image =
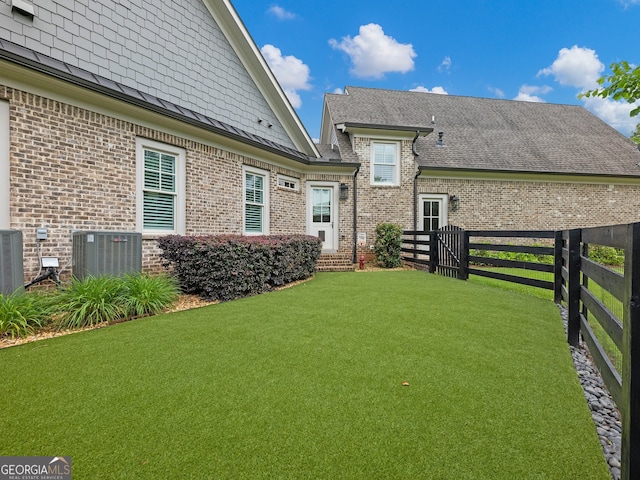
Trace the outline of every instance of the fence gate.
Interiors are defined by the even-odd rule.
[[[448,277],[462,279],[467,279],[460,267],[462,256],[466,254],[464,244],[464,230],[459,227],[450,225],[441,228],[435,232],[435,239],[437,254],[437,258],[435,264],[435,272]]]

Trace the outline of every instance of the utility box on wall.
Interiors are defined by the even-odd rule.
[[[126,273],[140,272],[142,268],[142,238],[141,233],[133,232],[88,231],[73,232],[72,270],[74,277],[81,279],[88,276],[119,275]]]
[[[23,241],[22,232],[18,230],[0,230],[0,294],[5,295],[9,295],[17,291],[22,292],[24,288],[23,248]]]

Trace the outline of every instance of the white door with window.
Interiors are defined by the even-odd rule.
[[[309,182],[307,185],[307,230],[309,235],[316,236],[320,238],[323,243],[322,248],[323,252],[333,252],[337,251],[338,245],[338,226],[337,222],[338,206],[337,198],[338,184],[328,183]]]
[[[419,213],[417,229],[423,231],[437,230],[447,225],[448,201],[448,195],[442,194],[423,194],[419,196]]]

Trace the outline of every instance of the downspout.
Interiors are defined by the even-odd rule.
[[[412,142],[412,151],[415,157],[418,157],[419,155],[419,154],[416,149],[416,143],[419,137],[420,133],[419,129],[418,131],[417,129],[416,134]]]
[[[418,192],[418,178],[421,172],[419,166],[413,182],[413,232],[417,231],[417,218],[418,198],[417,200]],[[416,143],[421,131],[418,130],[413,140],[412,145],[412,151],[416,159],[419,155],[416,148]],[[415,250],[417,247],[416,243],[417,241],[417,236],[414,232],[414,246],[413,244],[414,251],[413,255],[415,260],[417,257],[417,253]]]
[[[420,176],[421,172],[419,169],[414,178],[413,193],[413,230],[416,231],[417,229],[417,216],[418,202],[417,198],[418,194],[418,177]]]
[[[360,168],[359,165],[354,172],[353,177],[353,245],[352,262],[353,264],[357,263],[357,197],[357,176],[359,172]]]
[[[418,165],[418,170],[414,178],[413,201],[413,230],[416,231],[417,229],[417,191],[418,189],[417,184],[417,180],[420,174],[420,168]],[[413,140],[412,145],[412,151],[416,159],[419,155],[416,148],[416,144],[420,134],[420,131],[418,130]]]

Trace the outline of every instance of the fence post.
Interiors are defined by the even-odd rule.
[[[624,270],[625,288],[623,340],[622,395],[624,404],[621,409],[623,428],[622,438],[621,469],[622,479],[628,480],[640,478],[640,223],[628,224],[625,254],[625,265]]]
[[[429,273],[436,273],[436,270],[438,262],[438,247],[437,232],[433,230],[429,232]]]
[[[468,280],[469,254],[469,234],[465,229],[458,235],[462,235],[460,242],[461,246],[459,272],[459,279],[464,280]]]
[[[554,303],[559,304],[562,302],[562,231],[556,231],[554,238]]]
[[[580,322],[580,278],[581,262],[580,257],[581,229],[571,229],[569,233],[568,283],[567,287],[568,293],[568,311],[567,334],[568,343],[576,348],[579,344]]]

